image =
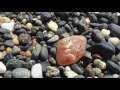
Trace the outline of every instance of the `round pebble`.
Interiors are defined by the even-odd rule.
[[[110,35],[110,30],[104,29],[102,29],[101,32],[102,33],[104,37],[106,37]]]
[[[0,74],[4,74],[5,73],[7,69],[5,65],[1,62],[0,63]]]
[[[26,26],[27,29],[30,30],[34,27],[33,26],[32,23],[27,23]]]
[[[112,37],[108,39],[108,42],[113,43],[111,44],[116,45],[120,42],[119,38],[115,37]]]
[[[56,32],[58,28],[57,22],[56,24],[54,21],[50,21],[48,24],[48,26],[51,30]]]
[[[106,63],[102,61],[99,59],[95,59],[94,62],[93,62],[95,66],[101,69],[106,69]]]

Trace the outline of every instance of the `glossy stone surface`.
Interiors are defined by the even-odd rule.
[[[75,63],[76,62],[79,60],[80,60],[80,59],[84,54],[86,50],[86,45],[87,41],[85,37],[83,36],[70,36],[65,38],[64,38],[58,41],[57,45],[57,49],[56,58],[58,64],[64,66]]]

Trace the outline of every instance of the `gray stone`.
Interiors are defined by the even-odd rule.
[[[51,58],[50,56],[49,61],[51,65],[56,65],[56,60],[52,57]]]
[[[14,43],[10,40],[6,40],[4,43],[5,46],[13,48],[14,47]]]
[[[41,50],[40,55],[40,59],[44,60],[48,59],[48,51],[47,47],[42,47]]]
[[[79,68],[79,65],[75,64],[72,64],[71,69],[78,74],[83,74],[84,71],[83,70],[80,66]]]
[[[51,39],[47,40],[47,43],[54,43],[59,40],[59,36],[57,35],[53,36]]]
[[[0,28],[0,33],[3,34],[11,32],[7,29]]]
[[[66,23],[66,21],[60,21],[58,24],[58,26],[64,26]]]
[[[29,70],[25,68],[17,68],[13,70],[13,78],[30,78],[30,70]]]
[[[15,46],[14,45],[12,52],[12,54],[18,54],[21,50],[19,47]]]
[[[4,78],[12,78],[12,71],[6,71],[4,75]]]
[[[8,69],[12,70],[18,68],[23,67],[23,65],[25,62],[21,60],[17,60],[11,59],[13,60],[9,60],[6,64],[7,69]]]
[[[47,71],[47,67],[51,65],[50,64],[48,61],[45,61],[41,62],[42,67],[42,71],[45,72]]]
[[[31,62],[25,62],[23,65],[24,68],[31,69],[33,65],[33,63]]]
[[[77,75],[79,76],[75,76],[74,78],[86,78],[82,75]]]

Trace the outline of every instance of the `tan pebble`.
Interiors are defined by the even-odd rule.
[[[22,22],[24,24],[26,24],[27,20],[25,19],[23,19]]]
[[[3,54],[4,53],[0,52],[0,60],[3,59]]]
[[[26,26],[27,29],[31,30],[33,27],[34,26],[30,23],[27,23]]]
[[[28,57],[32,57],[32,53],[30,51],[26,51],[25,56]]]
[[[6,51],[7,53],[11,53],[12,52],[12,48],[8,47],[7,46]]]
[[[6,23],[10,22],[10,19],[7,17],[0,17],[0,23]]]
[[[15,39],[12,39],[12,41],[15,45],[19,45],[19,40],[17,38],[13,38]]]

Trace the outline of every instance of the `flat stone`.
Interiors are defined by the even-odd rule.
[[[58,41],[57,45],[57,49],[56,58],[58,64],[64,66],[75,63],[76,62],[84,55],[86,48],[86,42],[87,42],[85,37],[83,36],[69,36],[71,37],[64,38],[59,41]]]

